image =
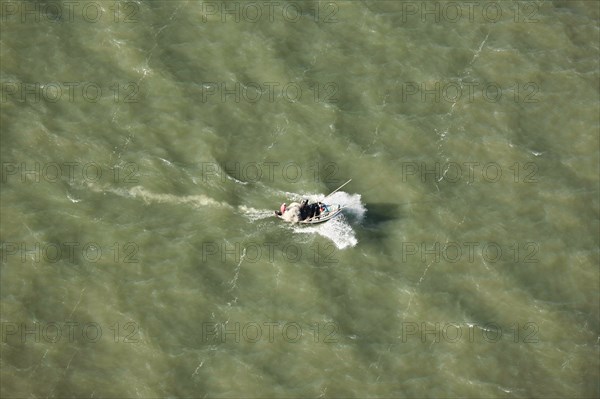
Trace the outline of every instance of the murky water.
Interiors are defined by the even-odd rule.
[[[1,1],[1,241],[2,397],[599,397],[599,64],[599,7],[596,1],[450,2],[348,1],[213,2],[209,1],[69,2]],[[282,202],[322,198],[352,177],[352,182],[325,201],[346,206],[343,216],[317,226],[286,225],[272,216]]]

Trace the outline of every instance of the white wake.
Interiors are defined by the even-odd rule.
[[[355,232],[350,223],[350,219],[354,219],[357,222],[361,222],[366,211],[365,206],[361,203],[361,194],[349,194],[342,191],[334,194],[326,198],[324,202],[328,204],[340,204],[344,209],[341,215],[325,223],[307,226],[297,225],[293,225],[293,231],[299,234],[316,233],[332,241],[338,249],[342,249],[356,246],[358,242]],[[325,195],[317,194],[303,196],[311,201],[323,201]]]
[[[324,194],[305,193],[301,194],[288,192],[282,193],[281,202],[299,202],[303,199],[308,198],[309,202],[322,201],[331,205],[340,204],[344,209],[341,215],[329,221],[320,224],[310,225],[288,224],[284,222],[285,226],[289,226],[296,234],[318,234],[332,241],[338,249],[342,249],[356,246],[358,242],[356,235],[351,223],[361,222],[365,214],[367,208],[361,203],[361,194],[351,194],[341,191],[325,198]],[[254,221],[270,217],[273,217],[274,210],[261,210],[239,205],[238,209],[250,220]]]

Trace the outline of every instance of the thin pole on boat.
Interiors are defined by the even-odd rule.
[[[348,181],[343,184],[335,190],[333,191],[325,197],[324,198],[324,199],[330,196],[338,191],[350,182],[353,180],[351,179],[348,180]]]

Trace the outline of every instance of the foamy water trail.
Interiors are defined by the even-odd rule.
[[[324,223],[310,226],[294,225],[293,228],[294,232],[302,234],[315,233],[320,235],[332,241],[338,249],[344,249],[350,247],[354,247],[358,242],[355,236],[355,233],[351,226],[343,215],[342,215]]]
[[[93,191],[98,192],[109,192],[124,197],[129,197],[142,199],[146,203],[156,203],[179,204],[188,205],[194,208],[199,208],[209,206],[215,206],[229,208],[233,208],[230,204],[216,200],[203,194],[179,196],[171,194],[159,193],[154,193],[141,186],[136,186],[128,189],[108,187],[99,187],[88,183],[88,187]]]
[[[270,210],[258,209],[252,207],[248,207],[244,205],[238,206],[238,210],[246,216],[249,220],[254,221],[263,219],[271,217],[274,217],[274,210]]]
[[[355,232],[350,223],[353,218],[359,222],[363,219],[366,209],[362,203],[360,194],[350,194],[343,192],[338,192],[326,198],[323,194],[306,193],[302,194],[285,192],[286,201],[297,201],[305,197],[311,202],[324,200],[328,204],[335,205],[340,204],[344,209],[343,214],[325,223],[313,225],[290,225],[294,232],[300,234],[318,234],[332,241],[338,249],[342,249],[356,246],[358,242]],[[98,192],[110,192],[117,195],[142,199],[146,203],[156,203],[179,204],[191,206],[195,208],[210,206],[233,208],[229,203],[221,202],[202,194],[182,196],[162,193],[154,193],[141,186],[136,186],[128,189],[88,185],[92,190]],[[274,210],[260,209],[241,205],[236,208],[252,222],[272,217]]]

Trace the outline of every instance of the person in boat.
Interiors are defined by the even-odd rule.
[[[326,209],[326,205],[320,202],[309,204],[307,199],[304,199],[300,204],[296,203],[291,203],[288,207],[285,202],[281,205],[279,210],[274,212],[278,216],[282,216],[285,220],[287,215],[289,219],[296,222],[312,218],[318,216]]]
[[[310,209],[309,204],[308,206],[308,201],[307,199],[303,199],[300,204],[300,214],[299,216],[300,220],[304,220],[309,217]]]
[[[311,210],[310,213],[310,218],[315,217],[320,215],[322,207],[322,204],[319,202],[309,205]]]
[[[281,216],[285,213],[286,209],[287,208],[286,203],[282,203],[281,207],[280,205],[280,210],[276,211],[275,212],[276,215]]]
[[[324,209],[324,203],[318,202],[312,204],[308,204],[308,200],[304,199],[301,203],[300,210],[300,220],[303,220],[315,217],[320,215],[322,210]]]

